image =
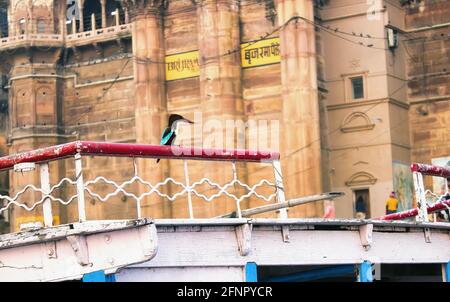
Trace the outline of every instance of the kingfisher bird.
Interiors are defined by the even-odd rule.
[[[162,137],[161,135],[160,145],[165,145],[169,146],[172,145],[176,137],[178,131],[178,127],[179,123],[187,123],[191,124],[195,123],[191,121],[178,114],[171,114],[169,117],[168,121],[168,125],[163,132]],[[157,159],[156,163],[159,163],[160,159]]]

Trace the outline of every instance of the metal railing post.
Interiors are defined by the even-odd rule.
[[[82,160],[81,156],[78,152],[75,156],[75,173],[77,190],[78,204],[78,210],[79,222],[87,221],[86,220],[85,204],[84,189],[84,183],[82,171]]]
[[[273,165],[275,176],[275,180],[277,199],[278,203],[282,203],[285,202],[285,193],[283,183],[280,160],[275,160],[273,161]],[[283,219],[288,218],[287,210],[288,209],[284,208],[279,210],[279,218]]]
[[[239,200],[237,200],[236,203],[236,210],[237,216],[238,218],[242,218],[242,213]],[[233,161],[232,163],[233,175],[233,181],[236,181],[237,179],[237,173],[236,162]],[[234,186],[235,188],[235,192],[237,191],[236,188],[235,184]]]
[[[188,189],[188,201],[189,213],[190,219],[194,219],[193,208],[192,202],[192,198],[190,184],[189,176],[188,171],[188,167],[187,160],[184,160],[184,166],[185,182],[186,186]]]
[[[136,200],[137,218],[140,219],[142,218],[141,203],[141,198],[139,198]],[[137,164],[136,158],[133,159],[134,171],[134,178],[138,177],[138,173]]]
[[[48,163],[43,163],[41,164],[40,165],[40,176],[41,188],[43,197],[47,196],[50,192],[49,166]],[[43,205],[43,209],[44,223],[45,227],[49,227],[53,226],[53,222],[52,207],[51,201],[49,197],[46,197],[44,202]]]

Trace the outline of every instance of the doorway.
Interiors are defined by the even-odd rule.
[[[370,198],[369,189],[356,189],[358,190],[353,190],[354,194],[354,217],[362,219],[367,219],[371,217],[370,206]]]

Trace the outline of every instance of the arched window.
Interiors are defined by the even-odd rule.
[[[84,31],[88,31],[92,30],[92,26],[91,17],[93,13],[95,16],[95,20],[96,28],[101,28],[101,10],[102,10],[100,1],[98,0],[88,0],[90,1],[85,1],[84,8],[83,7],[84,27]]]
[[[2,4],[0,2],[0,28],[1,36],[3,37],[7,37],[8,35],[8,16],[7,7],[3,7],[1,6]]]
[[[19,35],[21,35],[25,34],[26,22],[25,18],[23,18],[19,20],[18,25]]]
[[[42,34],[40,33],[45,33],[46,31],[46,24],[44,20],[40,19],[38,19],[37,24],[37,33]]]
[[[125,15],[123,10],[120,4],[115,1],[110,0],[106,2],[106,15],[107,23],[106,21],[107,27],[114,26],[116,26],[116,15],[118,12],[119,18],[119,24],[124,24]]]

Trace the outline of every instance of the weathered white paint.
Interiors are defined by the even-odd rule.
[[[79,222],[86,221],[85,202],[84,192],[85,188],[84,184],[82,166],[82,160],[81,156],[78,152],[75,156],[75,177],[77,189],[77,196],[78,214]]]
[[[76,279],[89,272],[104,270],[106,274],[115,273],[118,281],[243,281],[245,263],[252,262],[265,266],[323,265],[328,264],[359,264],[366,260],[372,263],[446,263],[450,261],[450,223],[423,223],[346,220],[298,219],[170,219],[152,221],[142,220],[92,221],[0,236],[0,281],[54,281]],[[281,234],[283,229],[289,229],[290,239],[287,243]],[[427,243],[424,236],[424,229],[429,229],[432,241]]]
[[[156,228],[151,221],[142,220],[108,221],[92,221],[43,229],[0,236],[0,281],[58,281],[76,279],[81,279],[84,274],[96,271],[103,270],[107,274],[116,272],[118,268],[128,265],[150,260],[156,254],[157,246]],[[71,237],[71,242],[67,239]]]
[[[43,197],[50,193],[50,183],[49,168],[48,163],[43,163],[41,164],[40,165],[40,174],[41,188],[43,193]],[[52,206],[50,198],[46,198],[43,204],[43,208],[44,222],[45,227],[51,227],[53,224]]]
[[[116,281],[119,282],[231,282],[229,281],[238,282],[245,282],[245,276],[244,267],[221,267],[217,266],[215,267],[162,267],[140,268],[131,268],[123,269],[118,273],[116,275]]]
[[[371,222],[374,226],[369,250],[365,249],[360,237],[359,226],[369,223],[370,221],[350,220],[342,221],[338,220],[330,221],[289,219],[281,220],[263,219],[247,220],[252,223],[251,246],[248,256],[242,256],[239,251],[235,230],[236,223],[242,224],[242,219],[229,219],[222,222],[199,220],[189,222],[185,220],[162,221],[156,220],[159,244],[158,253],[151,261],[139,264],[133,267],[165,267],[244,266],[246,262],[255,262],[259,265],[312,265],[361,263],[365,260],[375,263],[447,263],[450,259],[450,224],[426,224]],[[280,232],[283,226],[290,227],[290,243],[284,243]],[[432,233],[432,243],[426,243],[423,231],[424,227],[429,227]],[[328,230],[314,230],[319,227],[326,227]]]

